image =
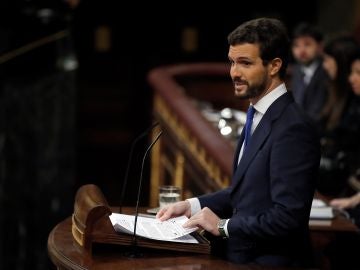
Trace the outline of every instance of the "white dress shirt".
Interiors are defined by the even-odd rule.
[[[305,84],[308,85],[310,82],[316,70],[320,63],[319,61],[314,61],[314,62],[307,66],[302,65],[301,69],[304,74],[304,78],[303,79]]]
[[[259,100],[256,104],[252,104],[256,111],[254,115],[253,121],[251,129],[251,133],[252,135],[254,131],[258,125],[265,113],[272,103],[282,95],[286,93],[287,91],[286,87],[284,83],[282,83],[277,87]],[[201,206],[199,201],[197,197],[188,199],[186,200],[190,202],[191,207],[191,216],[192,216],[201,210]],[[243,154],[244,147],[244,143],[243,143],[240,151],[238,159],[238,163],[239,163]],[[229,219],[228,219],[224,227],[225,232],[228,237],[229,237],[228,231],[227,227]]]

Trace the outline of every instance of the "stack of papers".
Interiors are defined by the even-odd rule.
[[[170,219],[162,222],[154,218],[138,216],[137,221],[136,231],[136,235],[151,239],[167,241],[187,243],[198,243],[198,241],[190,234],[198,229],[197,227],[186,229],[182,226],[188,219],[186,216],[182,216]],[[134,228],[135,216],[131,215],[128,215],[113,213],[110,215],[110,219],[116,231],[125,233],[129,234],[133,234]]]
[[[310,215],[310,219],[330,219],[334,218],[334,215],[333,208],[329,206],[323,201],[319,199],[314,199],[312,203],[312,205]]]

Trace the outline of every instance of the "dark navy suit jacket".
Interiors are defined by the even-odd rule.
[[[295,64],[292,70],[291,77],[291,86],[290,90],[292,91],[295,101],[302,107],[311,118],[317,121],[320,117],[320,114],[326,101],[327,101],[329,89],[329,78],[326,72],[323,68],[321,63],[320,63],[310,81],[308,85],[304,87],[303,80],[303,76],[300,64]]]
[[[265,265],[283,266],[288,265],[296,265],[311,252],[309,244],[308,231],[309,214],[314,193],[320,157],[320,147],[316,129],[310,120],[294,101],[291,93],[287,92],[274,101],[266,112],[255,130],[247,147],[244,152],[239,164],[237,165],[238,156],[245,134],[241,135],[234,159],[234,172],[231,186],[223,190],[198,197],[202,207],[210,207],[220,218],[229,218],[228,227],[229,238],[226,242],[226,255],[229,260],[239,263],[249,263],[253,262]]]

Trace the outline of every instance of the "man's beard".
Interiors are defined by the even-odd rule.
[[[236,82],[237,83],[245,84],[247,87],[246,92],[240,95],[237,95],[235,96],[241,99],[247,99],[254,98],[259,96],[264,92],[265,92],[267,84],[266,76],[264,76],[260,82],[256,84],[250,85],[249,84],[247,81],[243,80],[242,81],[239,77],[235,77],[233,80],[234,86]]]
[[[307,67],[314,63],[314,62],[319,60],[319,57],[314,57],[314,58],[302,61],[300,59],[299,63],[302,65]]]

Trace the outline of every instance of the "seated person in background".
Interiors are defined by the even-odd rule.
[[[348,113],[346,122],[349,126],[348,131],[348,136],[349,146],[352,150],[349,158],[352,162],[350,164],[353,174],[349,179],[350,185],[357,192],[351,196],[344,198],[334,199],[330,201],[330,205],[336,208],[348,210],[351,217],[355,220],[356,224],[360,227],[360,148],[359,144],[360,132],[360,47],[358,52],[355,56],[351,66],[351,72],[349,77],[349,81],[351,85],[352,90],[355,96],[350,105],[349,113]]]
[[[330,205],[335,208],[343,210],[353,209],[360,205],[360,189],[357,189],[357,192],[353,195],[349,197],[339,198],[333,199],[330,201]],[[349,181],[349,182],[354,181],[359,182],[360,184],[360,170],[358,170],[357,174],[352,176],[351,177]],[[360,228],[359,224],[360,224],[358,220],[357,224]]]
[[[328,75],[322,65],[322,61],[323,37],[321,32],[312,25],[305,23],[300,23],[294,30],[292,44],[292,55],[296,62],[292,65],[291,74],[290,89],[293,93],[294,99],[305,111],[308,115],[316,121],[319,120],[320,113],[327,98],[329,79]]]
[[[359,46],[353,37],[348,35],[345,36],[341,35],[329,40],[324,47],[324,59],[323,66],[328,73],[331,79],[331,84],[329,90],[329,95],[326,103],[321,113],[321,117],[318,125],[321,138],[322,153],[317,190],[324,195],[336,197],[346,195],[347,187],[347,180],[352,172],[354,152],[358,144],[358,139],[357,131],[359,128],[360,122],[357,117],[358,103],[359,97],[355,95],[348,79],[350,74],[351,64],[359,49]]]

